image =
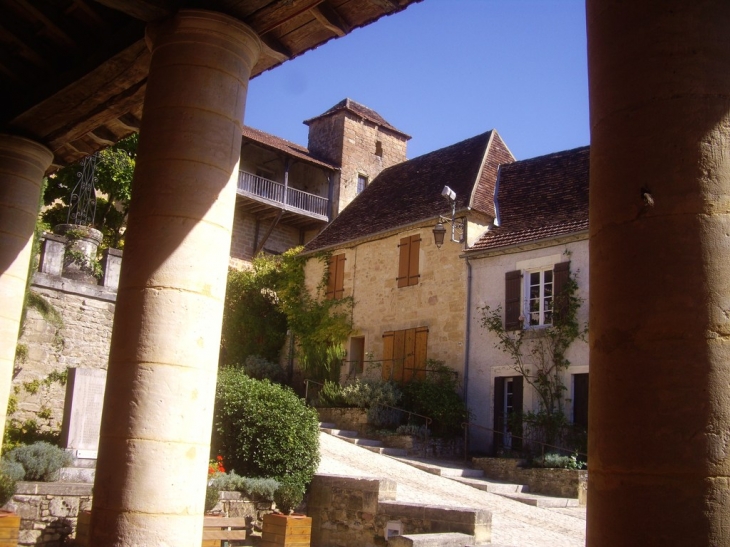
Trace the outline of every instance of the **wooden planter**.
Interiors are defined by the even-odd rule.
[[[0,511],[0,547],[17,547],[19,535],[20,522],[21,520],[20,516],[14,513],[6,511]]]
[[[310,547],[312,519],[303,515],[285,515],[272,513],[264,515],[263,519],[262,540],[261,547],[272,547],[276,546],[297,547]]]

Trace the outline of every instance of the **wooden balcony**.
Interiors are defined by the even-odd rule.
[[[264,218],[272,217],[282,212],[281,222],[305,228],[328,222],[329,199],[299,190],[286,185],[240,170],[237,188],[238,200],[238,207],[248,213]]]

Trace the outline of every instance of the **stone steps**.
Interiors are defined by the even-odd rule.
[[[388,540],[388,547],[464,547],[474,543],[474,536],[461,533],[429,533],[427,534],[411,534],[393,537]]]
[[[563,498],[526,493],[496,493],[499,495],[525,504],[543,508],[556,508],[579,507],[579,500],[576,498]]]
[[[95,476],[95,467],[65,467],[60,469],[60,473],[59,482],[70,483],[93,483]]]
[[[395,457],[403,457],[407,456],[407,450],[403,449],[395,448],[384,447],[368,446],[363,446],[363,448],[375,453]]]
[[[483,491],[496,494],[508,494],[525,493],[530,489],[525,485],[506,483],[480,478],[456,477],[448,477],[453,480]]]

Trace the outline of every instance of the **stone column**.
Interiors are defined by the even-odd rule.
[[[228,16],[206,11],[182,10],[171,20],[147,30],[152,53],[115,316],[101,430],[91,529],[92,546],[200,546],[218,354],[245,102],[249,77],[260,50],[259,38],[247,26]]]
[[[589,547],[647,545],[730,545],[730,255],[730,3],[725,0],[651,0],[628,2],[621,0],[587,0],[591,120],[590,213],[590,377],[589,475],[587,541]]]
[[[5,416],[14,366],[14,359],[31,256],[33,235],[37,217],[43,177],[53,158],[53,154],[46,147],[27,139],[0,133],[0,410],[0,432],[4,430]]]

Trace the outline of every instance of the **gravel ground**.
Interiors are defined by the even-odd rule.
[[[317,472],[329,474],[390,478],[397,483],[397,501],[484,509],[492,512],[492,543],[520,547],[576,547],[585,545],[585,509],[545,509],[534,507],[464,485],[452,480],[425,472],[387,456],[379,455],[321,432],[320,437],[321,462]]]

